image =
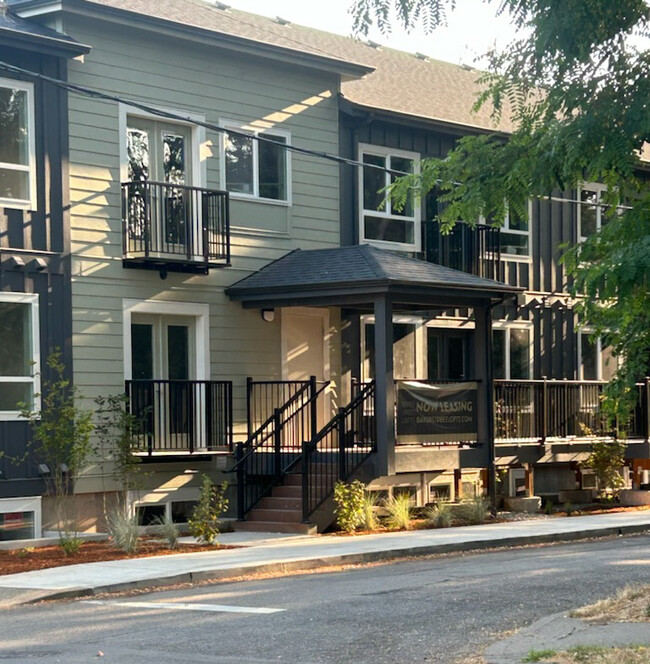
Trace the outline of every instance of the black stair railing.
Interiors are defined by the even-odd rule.
[[[357,393],[346,407],[340,408],[336,416],[318,433],[303,445],[301,463],[302,483],[303,521],[309,521],[310,517],[332,494],[337,481],[347,481],[368,457],[376,451],[375,392],[375,381],[358,386]]]
[[[243,520],[248,512],[276,485],[281,484],[283,478],[300,460],[303,441],[313,438],[317,430],[317,413],[318,399],[330,383],[328,381],[319,385],[314,376],[291,396],[287,402],[274,409],[270,417],[256,429],[247,441],[236,446],[236,463],[229,471],[237,473],[237,515],[239,520]]]
[[[178,184],[142,180],[122,183],[124,260],[129,261],[179,262],[199,264],[207,268],[230,264],[229,196],[227,192],[206,189]]]

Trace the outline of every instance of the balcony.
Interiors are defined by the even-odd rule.
[[[230,262],[229,193],[181,185],[143,180],[127,182],[122,184],[123,250],[124,267],[173,271],[205,273],[211,268],[228,266]]]
[[[133,454],[145,456],[176,456],[210,453],[232,449],[233,418],[232,409],[232,381],[150,380],[126,380],[126,390],[130,412],[139,421],[134,436]]]
[[[501,262],[499,234],[500,229],[485,225],[477,225],[473,228],[463,222],[458,222],[447,235],[441,234],[439,221],[428,221],[422,223],[422,245],[424,257],[426,261],[468,273],[476,276],[503,281]]]

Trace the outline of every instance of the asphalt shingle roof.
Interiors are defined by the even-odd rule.
[[[471,110],[480,90],[477,80],[482,72],[438,60],[418,58],[413,54],[383,47],[374,47],[360,40],[294,24],[283,25],[275,20],[231,8],[224,10],[207,0],[85,0],[88,4],[126,11],[230,36],[337,60],[373,67],[373,72],[361,78],[342,81],[342,92],[345,98],[355,104],[381,110],[432,120],[490,130],[511,131],[513,126],[505,113],[497,126],[492,119],[490,106],[486,104],[477,114]]]
[[[358,289],[367,286],[406,286],[489,292],[495,294],[517,292],[521,289],[487,279],[367,245],[354,245],[345,247],[311,250],[295,250],[276,260],[227,289],[226,293],[235,299],[241,295],[262,294],[294,289],[303,290],[337,287]]]

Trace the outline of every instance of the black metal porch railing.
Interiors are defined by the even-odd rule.
[[[551,380],[494,380],[495,420],[495,436],[496,440],[535,439],[540,440],[612,435],[614,429],[602,413],[601,404],[605,382],[591,381]],[[629,420],[617,425],[629,438],[648,438],[647,383],[639,383],[637,387],[637,405]]]
[[[236,462],[230,472],[237,472],[237,499],[238,519],[243,520],[248,512],[270,491],[273,486],[281,483],[283,478],[299,461],[302,450],[303,441],[311,439],[317,431],[318,409],[318,399],[328,386],[329,382],[318,385],[317,380],[313,377],[291,395],[287,401],[274,409],[270,417],[257,428],[245,443],[239,443],[236,447]]]
[[[166,453],[196,453],[209,452],[225,448],[232,448],[233,420],[232,381],[138,380],[128,380],[125,385],[130,413],[137,418],[139,424],[134,435],[135,445],[133,452],[151,455]]]
[[[347,481],[368,457],[376,451],[375,388],[375,381],[362,385],[357,383],[356,394],[346,407],[340,408],[336,416],[316,435],[304,442],[301,461],[302,467],[302,486],[303,520],[308,521],[310,517],[331,494],[337,481]]]
[[[428,221],[422,223],[422,240],[423,256],[426,261],[482,277],[502,281],[503,277],[499,236],[500,228],[485,225],[478,225],[471,227],[465,223],[459,222],[453,227],[450,233],[445,235],[440,232],[440,224],[436,221]]]
[[[123,227],[123,249],[125,261],[156,264],[165,263],[182,263],[205,268],[229,265],[230,259],[229,197],[227,192],[205,189],[183,185],[142,180],[122,183]]]

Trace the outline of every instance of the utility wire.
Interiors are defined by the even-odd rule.
[[[221,134],[232,135],[265,143],[296,153],[358,168],[369,168],[400,177],[411,173],[391,169],[378,165],[347,158],[321,151],[317,151],[285,143],[279,143],[275,140],[257,133],[253,134],[224,127],[151,106],[142,102],[107,93],[91,88],[71,83],[67,81],[29,70],[0,61],[0,69],[10,72],[34,78],[79,95],[128,105],[156,116],[188,123],[203,127]],[[538,195],[536,198],[553,202],[571,203],[593,207],[608,207],[604,204],[547,195]],[[633,209],[628,206],[617,206],[621,209]]]

